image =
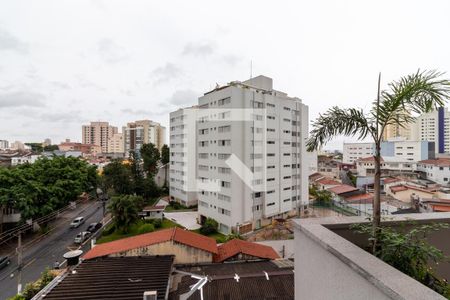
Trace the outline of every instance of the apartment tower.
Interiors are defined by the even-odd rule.
[[[412,138],[416,140],[420,140],[434,142],[436,147],[436,154],[450,154],[450,113],[447,108],[441,107],[440,108],[429,113],[422,114],[417,118],[415,123],[412,127]]]
[[[127,154],[131,151],[138,153],[141,148],[143,144],[152,143],[161,151],[161,149],[165,142],[165,128],[158,123],[150,120],[138,120],[138,121],[127,123],[127,126],[123,127],[124,149]]]
[[[187,206],[197,205],[196,176],[196,124],[197,106],[192,106],[194,107],[181,109],[170,113],[170,177],[169,181],[170,185],[170,200],[181,204]]]
[[[118,128],[110,125],[108,122],[91,122],[90,125],[82,125],[82,143],[85,144],[97,145],[101,147],[102,153],[109,153],[108,144],[109,140],[114,134],[118,132]]]
[[[308,135],[308,107],[298,98],[289,97],[286,93],[274,90],[272,79],[264,76],[259,76],[244,82],[235,81],[206,93],[199,100],[195,125],[195,139],[188,136],[188,143],[181,143],[187,147],[195,145],[196,171],[185,174],[187,177],[196,176],[199,220],[203,222],[208,218],[214,218],[219,224],[219,230],[224,233],[237,232],[244,233],[268,224],[275,218],[285,218],[289,215],[294,215],[308,206],[308,192],[307,179],[309,166],[306,160],[305,140]],[[179,130],[174,120],[171,124],[171,136]],[[190,120],[185,120],[188,124],[192,124]]]

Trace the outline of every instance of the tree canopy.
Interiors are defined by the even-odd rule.
[[[36,218],[50,213],[67,205],[71,201],[73,201],[84,192],[89,192],[95,189],[97,185],[97,176],[96,167],[90,165],[86,162],[78,158],[70,157],[54,157],[52,158],[42,158],[31,164],[26,164],[11,168],[0,168],[0,205],[13,207],[21,212],[22,219]]]

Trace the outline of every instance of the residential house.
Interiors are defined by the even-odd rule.
[[[173,269],[174,257],[171,255],[159,255],[155,256],[115,257],[99,257],[83,261],[70,271],[59,276],[33,299],[38,300],[42,299],[48,300],[84,299],[89,300],[104,299],[127,300],[140,300],[144,299],[159,300],[164,300],[168,298],[168,294],[171,275]],[[147,298],[143,295],[154,295]]]
[[[209,263],[213,262],[213,258],[218,252],[216,242],[214,239],[186,230],[176,227],[165,229],[158,231],[152,232],[97,245],[85,254],[83,258],[86,260],[99,257],[136,256],[167,255],[175,255],[175,263]]]

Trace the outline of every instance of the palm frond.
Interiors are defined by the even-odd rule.
[[[313,128],[310,133],[310,137],[307,142],[307,151],[313,151],[319,148],[331,139],[339,135],[353,136],[357,135],[359,139],[364,139],[369,134],[374,135],[374,128],[368,121],[362,110],[354,109],[342,109],[336,106],[331,108],[324,114],[320,114],[316,121],[312,125]]]
[[[415,120],[414,113],[419,114],[425,113],[444,105],[450,97],[450,81],[439,78],[444,74],[436,71],[420,71],[402,78],[389,84],[389,90],[381,92],[381,100],[378,108],[375,101],[371,114],[373,119],[376,120],[378,115],[379,136],[387,125],[396,124],[403,126]]]

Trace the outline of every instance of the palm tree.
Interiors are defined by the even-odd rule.
[[[375,144],[374,160],[375,164],[373,212],[372,220],[374,241],[371,243],[374,251],[377,246],[376,236],[380,227],[380,180],[381,176],[380,165],[381,156],[380,151],[384,128],[389,125],[398,125],[403,127],[408,123],[412,122],[416,118],[410,113],[419,114],[426,113],[443,106],[450,97],[450,81],[439,78],[444,74],[434,71],[419,71],[388,84],[389,90],[380,91],[381,73],[378,78],[378,93],[371,110],[367,113],[360,109],[343,109],[336,106],[331,108],[326,112],[320,115],[312,125],[313,129],[307,142],[307,151],[316,150],[327,143],[331,139],[339,135],[356,136],[361,140],[369,136]]]

